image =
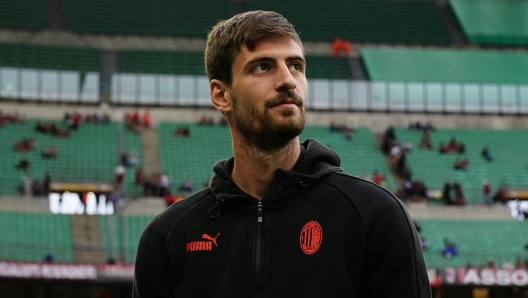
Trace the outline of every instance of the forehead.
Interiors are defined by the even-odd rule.
[[[289,37],[278,37],[264,40],[258,43],[252,51],[244,43],[241,47],[234,61],[234,65],[242,66],[247,63],[255,59],[262,58],[269,58],[279,60],[294,57],[304,57],[304,51],[301,44]]]

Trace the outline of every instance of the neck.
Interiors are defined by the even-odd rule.
[[[234,138],[233,139],[234,165],[231,177],[238,187],[246,193],[260,200],[262,199],[269,188],[273,180],[274,174],[277,169],[290,170],[292,169],[300,155],[300,145],[298,136],[290,141],[287,145],[273,152],[267,152],[260,150]]]

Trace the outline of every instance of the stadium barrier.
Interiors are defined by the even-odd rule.
[[[321,110],[406,112],[494,114],[528,114],[528,85],[518,84],[427,82],[366,81],[328,79],[309,79],[309,92],[306,105],[308,109]],[[137,74],[120,73],[112,75],[108,95],[101,96],[99,73],[88,73],[0,67],[0,98],[18,100],[85,103],[100,103],[107,96],[112,104],[135,105],[210,106],[208,78],[204,76],[177,75]]]

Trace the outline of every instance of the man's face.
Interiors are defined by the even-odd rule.
[[[304,127],[304,114],[307,85],[305,70],[306,65],[301,46],[287,36],[264,41],[258,44],[254,51],[250,51],[243,45],[234,62],[232,68],[233,78],[230,93],[232,104],[232,111],[228,115],[231,119],[230,124],[234,130],[239,132],[246,142],[255,147],[264,151],[271,152],[281,148],[301,133]]]

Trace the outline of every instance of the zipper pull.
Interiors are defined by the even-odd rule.
[[[259,201],[257,205],[257,209],[258,217],[257,222],[260,223],[263,221],[262,212],[262,203]]]

